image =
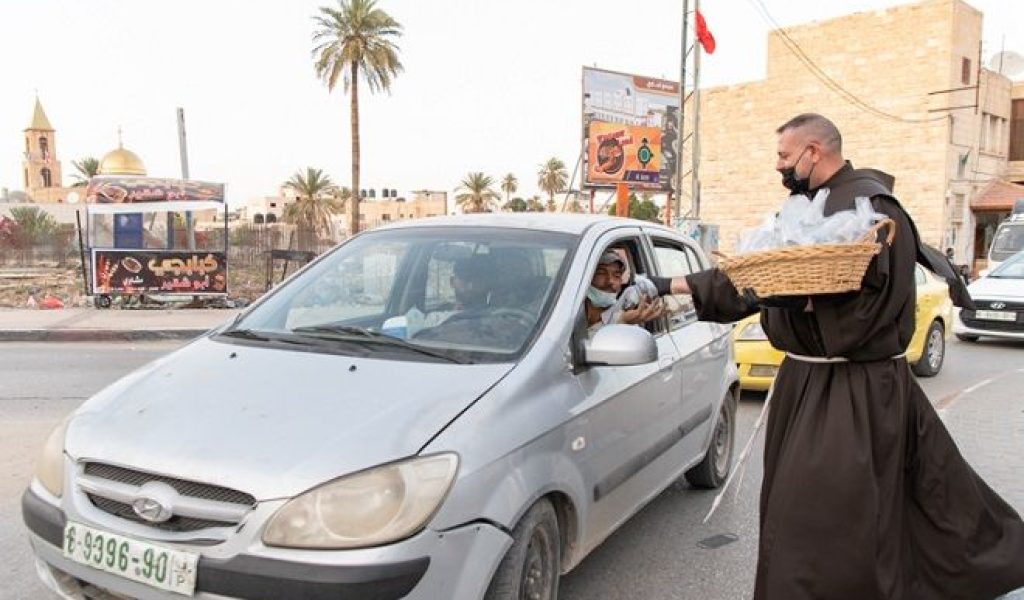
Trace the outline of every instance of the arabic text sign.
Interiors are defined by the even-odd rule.
[[[625,182],[631,186],[667,190],[671,189],[678,159],[679,86],[677,82],[585,67],[583,71],[583,122],[588,143],[586,175],[584,185],[592,187],[603,187]],[[600,169],[591,164],[595,155],[593,127],[602,124],[612,124],[628,128],[656,128],[660,133],[655,144],[652,134],[646,136],[655,155],[657,179],[649,174],[651,162],[645,161],[648,167],[637,169],[629,176],[610,178]]]
[[[124,293],[227,293],[226,257],[224,252],[153,251],[133,250],[93,249],[93,288],[95,294]]]
[[[136,177],[98,176],[91,179],[86,191],[86,202],[100,204],[140,203],[149,202],[191,201],[209,201],[224,202],[224,184],[189,180],[164,179]]]

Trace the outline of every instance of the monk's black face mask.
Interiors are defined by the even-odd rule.
[[[813,163],[808,175],[804,178],[799,178],[796,174],[796,166],[810,147],[805,147],[792,166],[782,169],[780,172],[782,176],[782,184],[793,194],[806,194],[810,189],[810,178],[815,165]]]

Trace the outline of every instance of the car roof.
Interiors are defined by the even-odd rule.
[[[424,218],[404,221],[378,228],[377,230],[425,227],[493,227],[515,229],[529,229],[573,234],[580,235],[592,228],[604,230],[625,226],[640,226],[650,229],[658,229],[668,232],[672,231],[654,222],[601,215],[553,213],[480,213]]]

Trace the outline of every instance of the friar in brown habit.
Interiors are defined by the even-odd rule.
[[[916,383],[904,355],[915,328],[915,262],[921,262],[947,279],[955,303],[970,306],[969,294],[942,254],[922,243],[912,221],[892,195],[892,179],[875,170],[856,170],[841,157],[841,135],[833,123],[818,114],[803,114],[778,128],[778,168],[789,191],[810,196],[827,187],[826,215],[853,208],[857,196],[869,197],[875,210],[896,221],[897,237],[870,262],[860,291],[852,293],[764,299],[738,291],[721,271],[713,269],[670,281],[672,293],[691,293],[700,319],[730,323],[760,310],[762,326],[773,346],[788,353],[776,377],[766,431],[755,600],[989,600],[1024,585],[1024,521],[966,463],[922,389]]]

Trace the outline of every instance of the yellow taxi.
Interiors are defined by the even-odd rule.
[[[915,275],[917,289],[916,326],[914,334],[907,350],[907,357],[915,374],[922,377],[935,376],[941,369],[945,353],[945,343],[951,334],[953,319],[953,307],[948,295],[947,284],[922,266],[917,265]],[[760,314],[755,314],[738,322],[733,332],[735,358],[738,365],[741,389],[763,391],[768,390],[785,354],[770,345],[760,324]]]

